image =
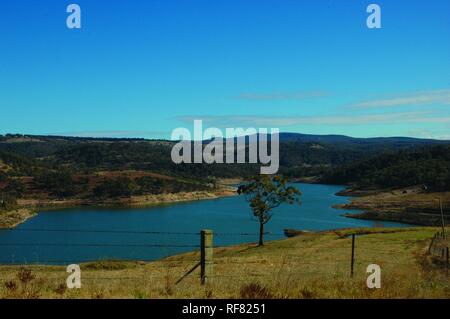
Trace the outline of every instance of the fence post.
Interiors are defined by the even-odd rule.
[[[435,234],[431,241],[430,246],[429,244],[428,254],[432,254],[432,248],[435,248],[433,247],[434,243],[435,239],[436,241],[436,237],[437,235]]]
[[[448,277],[449,269],[449,247],[446,247],[446,273]]]
[[[445,224],[443,210],[442,200],[443,199],[439,198],[439,202],[441,215],[441,219],[442,233],[442,238],[445,238]]]
[[[353,277],[354,273],[354,259],[355,243],[355,234],[352,234],[352,243],[351,260],[351,277]]]
[[[213,234],[212,230],[201,230],[201,262],[200,260],[201,267],[201,284],[203,285],[210,282],[211,278],[213,274]]]

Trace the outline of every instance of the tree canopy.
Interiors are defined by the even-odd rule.
[[[301,191],[292,186],[287,186],[287,179],[281,176],[256,175],[249,182],[239,186],[237,191],[239,195],[244,195],[249,204],[254,216],[258,219],[260,225],[259,244],[261,247],[264,243],[264,225],[269,222],[273,215],[273,210],[284,203],[294,204],[295,203],[300,203]]]

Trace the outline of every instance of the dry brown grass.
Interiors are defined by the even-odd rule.
[[[373,195],[352,198],[350,205],[344,205],[344,207],[353,207],[357,208],[392,212],[401,211],[408,209],[429,209],[439,211],[439,199],[441,199],[444,204],[444,209],[450,209],[450,192],[424,192],[416,188],[402,188],[404,189],[399,189],[382,192],[377,193]]]
[[[24,222],[30,218],[36,215],[32,210],[24,208],[19,208],[21,209],[17,209],[10,211],[0,212],[0,229],[5,228],[12,228]]]
[[[7,298],[450,298],[450,282],[443,269],[432,263],[426,254],[429,241],[437,230],[436,228],[412,228],[386,233],[377,228],[362,236],[358,236],[356,242],[356,260],[354,277],[350,278],[350,239],[339,236],[333,232],[315,233],[284,240],[269,242],[263,247],[247,244],[231,247],[215,249],[214,276],[206,286],[200,285],[199,268],[176,285],[178,280],[198,262],[199,252],[194,252],[175,256],[151,263],[114,261],[82,264],[82,289],[65,289],[66,272],[63,266],[28,266],[26,271],[14,266],[0,266],[0,297]],[[382,271],[382,288],[371,290],[366,287],[366,266],[372,263],[380,264]]]

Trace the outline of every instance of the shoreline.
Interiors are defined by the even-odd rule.
[[[0,230],[5,229],[12,229],[25,222],[29,219],[39,214],[35,211],[29,208],[17,208],[17,209],[0,213]]]
[[[134,196],[127,198],[123,198],[99,200],[72,199],[66,200],[43,200],[31,199],[19,200],[18,208],[10,211],[0,212],[0,229],[12,229],[25,222],[29,219],[39,214],[39,212],[84,207],[88,207],[111,208],[115,207],[130,208],[138,208],[153,207],[163,205],[170,205],[180,203],[203,200],[210,200],[224,197],[237,196],[236,190],[230,188],[224,188],[214,191],[200,191],[162,194],[153,194]]]
[[[346,213],[341,215],[347,218],[360,219],[375,221],[389,221],[421,226],[436,226],[440,224],[441,217],[436,205],[430,207],[430,200],[443,195],[450,200],[450,192],[444,193],[423,193],[416,187],[393,190],[374,189],[370,190],[359,190],[348,187],[336,193],[337,196],[349,197],[350,203],[332,205],[333,208],[344,210],[359,210],[359,213]],[[202,200],[214,199],[232,196],[237,196],[235,189],[223,183],[223,187],[214,191],[199,191],[162,194],[153,194],[134,196],[127,198],[105,199],[101,200],[83,199],[53,200],[23,199],[18,201],[18,207],[13,210],[0,213],[0,229],[12,229],[43,211],[84,207],[112,208],[116,207],[125,208],[144,208]],[[419,197],[422,201],[410,201],[411,196]],[[450,223],[450,216],[446,215],[445,219],[446,223]]]
[[[333,205],[333,208],[347,210],[359,210],[359,213],[346,213],[342,215],[348,218],[361,219],[377,221],[382,221],[397,222],[411,225],[424,226],[440,226],[442,223],[442,218],[439,206],[439,198],[441,198],[447,208],[447,213],[444,212],[444,218],[445,224],[450,223],[450,217],[448,213],[448,209],[450,202],[450,192],[442,192],[428,193],[423,191],[419,186],[397,189],[391,189],[355,190],[350,187],[335,194],[338,196],[346,196],[351,198],[349,203]]]

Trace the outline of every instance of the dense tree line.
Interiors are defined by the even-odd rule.
[[[83,191],[83,186],[87,185],[85,180],[75,180],[73,173],[67,170],[63,170],[61,171],[51,171],[38,175],[34,179],[34,185],[40,190],[48,193],[59,198],[70,197],[75,195]]]
[[[250,177],[259,171],[259,165],[239,164],[216,164],[212,165],[204,164],[188,164],[176,165],[171,161],[170,152],[175,142],[158,140],[93,138],[10,135],[0,138],[0,152],[7,152],[34,161],[47,168],[57,170],[61,167],[69,167],[77,172],[82,171],[91,172],[101,170],[121,170],[130,169],[152,171],[174,176],[205,178],[212,176],[219,177]],[[291,175],[305,172],[307,176],[312,174],[302,168],[308,167],[318,173],[323,173],[326,167],[344,165],[367,158],[381,152],[403,149],[409,149],[425,145],[438,143],[438,141],[421,140],[404,138],[358,139],[342,136],[320,136],[284,133],[280,137],[280,162],[281,170]],[[26,168],[34,165],[26,164]]]
[[[144,176],[133,180],[126,177],[122,177],[104,180],[93,189],[92,195],[97,198],[106,198],[129,197],[133,195],[157,194],[170,193],[187,192],[203,190],[211,190],[212,186],[210,185],[200,184],[191,182],[171,180],[149,177],[151,176]]]
[[[424,185],[431,190],[450,190],[450,146],[434,146],[412,151],[407,151],[391,152],[379,155],[372,158],[358,161],[352,164],[336,167],[325,174],[321,181],[325,182],[340,184],[348,184],[352,183],[364,188],[389,187],[404,187],[414,185]]]
[[[17,206],[17,202],[15,197],[9,195],[4,193],[0,193],[0,212],[5,211],[11,210],[16,208]]]
[[[34,159],[25,157],[25,156],[9,152],[0,151],[0,161],[9,166],[13,168],[12,174],[17,175],[31,175],[37,171],[40,164]]]
[[[137,186],[131,179],[123,177],[124,178],[119,178],[110,180],[106,180],[96,186],[93,190],[93,196],[97,198],[103,198],[107,197],[111,198],[124,197],[128,197],[132,195],[136,191]]]
[[[153,143],[137,141],[135,142],[98,143],[78,145],[64,149],[56,153],[53,159],[53,163],[72,167],[79,170],[141,170],[162,173],[167,175],[176,176],[202,178],[208,178],[209,176],[224,177],[234,177],[243,175],[248,175],[257,172],[258,166],[257,165],[227,164],[217,164],[213,165],[203,164],[174,164],[171,158],[171,150],[174,143]]]

